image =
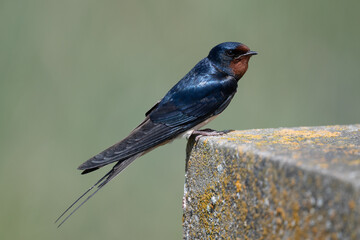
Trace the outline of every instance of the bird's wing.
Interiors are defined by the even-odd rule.
[[[77,169],[86,170],[82,173],[87,173],[114,162],[119,162],[138,154],[143,153],[176,137],[180,134],[196,126],[210,117],[219,113],[228,105],[236,91],[237,82],[235,81],[217,81],[211,82],[202,86],[188,87],[173,93],[170,101],[164,100],[165,98],[148,113],[146,119],[124,139],[118,143],[112,146],[80,165]]]
[[[146,151],[162,143],[175,137],[183,131],[183,126],[179,126],[174,128],[161,123],[154,123],[148,116],[141,124],[130,133],[128,137],[119,142],[93,157],[82,164],[77,168],[80,170],[86,170],[82,173],[87,173],[94,170],[98,168],[117,161],[121,161],[138,154]]]
[[[201,122],[214,115],[221,113],[227,106],[236,92],[237,84],[236,80],[232,78],[217,79],[207,81],[203,83],[182,87],[181,91],[175,91],[168,96],[165,97],[168,101],[160,102],[157,108],[155,108],[148,114],[151,120],[156,123],[162,123],[168,126],[174,127],[188,123],[200,119]]]

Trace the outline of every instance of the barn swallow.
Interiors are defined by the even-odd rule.
[[[116,163],[111,170],[75,201],[55,222],[58,222],[63,218],[58,227],[59,227],[80,207],[111,180],[137,158],[147,153],[157,147],[173,140],[178,137],[183,136],[188,137],[193,134],[202,135],[216,135],[216,132],[202,131],[199,129],[220,114],[229,104],[237,90],[237,83],[247,70],[250,57],[258,53],[254,51],[250,51],[249,47],[241,43],[235,42],[224,42],[212,48],[207,57],[203,59],[188,73],[157,103],[145,114],[145,120],[137,127],[124,139],[88,160],[79,166],[78,169],[83,171],[82,174],[86,174],[112,163]],[[71,209],[85,196],[86,198],[64,218],[63,217]]]

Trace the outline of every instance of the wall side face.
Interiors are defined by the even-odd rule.
[[[360,239],[360,124],[359,125],[341,126],[281,129],[271,129],[240,131],[233,131],[224,136],[201,138],[196,144],[193,140],[189,141],[183,204],[184,214],[183,219],[184,239]]]

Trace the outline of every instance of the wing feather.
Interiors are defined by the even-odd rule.
[[[182,90],[170,91],[167,96],[164,97],[165,101],[160,102],[158,106],[151,112],[148,115],[153,122],[158,123],[162,123],[168,126],[175,127],[184,124],[186,124],[199,118],[205,120],[208,118],[221,112],[224,108],[219,111],[220,107],[225,105],[223,104],[227,102],[226,107],[236,92],[237,86],[236,80],[232,78],[227,78],[223,79],[214,79],[213,81],[209,81],[202,85],[201,84],[194,86],[186,87]]]
[[[174,138],[182,132],[184,131],[182,126],[180,126],[173,128],[160,123],[154,123],[148,118],[146,118],[145,121],[132,131],[130,135],[121,141],[98,154],[85,162],[78,167],[79,170],[85,170],[84,173],[90,172],[92,169],[101,167],[114,162],[121,161],[148,150],[164,142]]]

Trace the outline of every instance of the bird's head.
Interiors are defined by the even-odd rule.
[[[254,51],[250,51],[249,47],[241,43],[235,42],[224,42],[212,48],[208,56],[208,58],[219,70],[224,72],[234,77],[238,80],[244,75],[247,70],[250,57],[258,53]]]

